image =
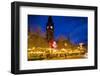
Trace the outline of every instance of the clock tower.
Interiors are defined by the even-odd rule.
[[[48,20],[46,27],[46,37],[48,42],[52,41],[53,39],[54,41],[54,25],[52,19],[51,15],[50,17],[49,15]]]

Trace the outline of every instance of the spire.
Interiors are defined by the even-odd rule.
[[[53,16],[49,16],[48,19],[48,24],[53,24],[52,17]]]
[[[48,22],[52,22],[52,17],[50,16],[49,15]]]

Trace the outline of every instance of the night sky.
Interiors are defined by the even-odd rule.
[[[83,17],[71,16],[73,17],[69,16],[52,16],[52,20],[54,24],[54,36],[56,40],[59,36],[63,36],[70,39],[70,41],[74,44],[79,44],[81,42],[85,43],[86,45],[88,40],[87,35],[88,37],[87,33],[88,35],[88,18],[87,17]],[[28,27],[30,27],[33,31],[35,27],[36,29],[37,26],[41,27],[42,32],[46,32],[46,25],[48,21],[48,17],[50,16],[35,15],[28,15]]]

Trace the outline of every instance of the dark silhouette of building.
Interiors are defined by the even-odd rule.
[[[48,42],[54,40],[54,25],[52,19],[51,15],[50,17],[49,15],[48,20],[46,27],[46,34],[47,40]]]

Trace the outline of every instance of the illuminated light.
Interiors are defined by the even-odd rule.
[[[78,44],[82,46],[84,44],[85,43],[80,43]]]
[[[64,42],[64,46],[67,46],[69,44],[65,43]]]
[[[73,53],[73,50],[69,50],[69,53]]]
[[[54,27],[50,26],[51,29],[54,29],[52,28]]]
[[[76,53],[80,53],[80,51],[76,49],[76,50],[73,51]]]
[[[63,48],[60,50],[65,51],[67,50]]]
[[[31,51],[28,53],[33,54],[33,52]]]
[[[30,47],[28,50],[32,50]]]
[[[55,49],[53,49],[53,53],[57,52],[57,50]]]
[[[76,47],[79,49],[81,47]]]
[[[51,57],[52,55],[53,57],[53,54],[57,54],[58,56],[53,58],[54,59],[65,59],[68,58],[66,59],[71,58],[81,57],[79,58],[84,57],[84,58],[88,56],[87,55],[86,52],[85,54],[81,54],[85,52],[84,50],[85,49],[83,46],[83,49],[80,49],[80,46],[78,46],[76,49],[68,48],[57,49],[53,48],[48,48],[50,47],[46,48],[39,47],[37,48],[34,47],[27,49],[32,51],[28,51],[28,59],[34,58],[31,56],[36,55],[38,57],[40,57],[40,55],[43,55],[44,59],[48,59],[46,55],[49,53]],[[66,55],[68,54],[68,56],[66,57],[63,55],[67,54]],[[54,43],[54,44],[57,42],[53,41],[52,44]],[[84,45],[82,44],[81,44],[80,45]],[[61,54],[62,56],[60,56]],[[79,48],[79,49],[78,50],[78,48]],[[33,51],[33,49],[34,49],[34,50]],[[51,59],[52,59],[52,58],[51,58]]]
[[[53,41],[52,47],[55,48],[57,48],[57,45],[55,41]]]
[[[50,48],[45,49],[49,51],[53,49]]]
[[[85,43],[79,43],[79,47],[82,49],[84,44]]]
[[[36,51],[38,52],[34,52],[38,54],[39,53],[43,53],[45,52]]]
[[[32,50],[36,49],[34,48],[36,47],[32,47]]]

